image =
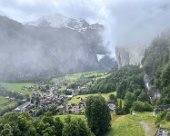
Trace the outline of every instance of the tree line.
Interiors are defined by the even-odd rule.
[[[67,116],[64,121],[59,118],[60,117],[51,116],[51,114],[47,114],[43,115],[38,118],[35,118],[31,117],[29,113],[25,112],[22,113],[10,112],[0,117],[0,135],[3,136],[103,136],[109,129],[111,125],[110,126],[111,117],[109,109],[105,100],[102,96],[91,96],[87,98],[86,104],[86,108],[85,113],[86,119],[84,120],[80,118],[74,118],[70,116]]]

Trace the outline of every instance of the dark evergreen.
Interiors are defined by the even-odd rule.
[[[87,98],[86,105],[85,116],[86,114],[88,124],[92,131],[97,136],[101,136],[105,134],[110,127],[111,116],[110,113],[109,109],[105,100],[102,96],[98,95],[99,96],[90,96]]]

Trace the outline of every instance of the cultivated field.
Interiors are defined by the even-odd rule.
[[[29,95],[33,93],[33,92],[22,88],[25,87],[30,87],[34,84],[30,83],[0,83],[0,85],[1,85],[11,91],[15,91],[19,93],[25,94],[29,94]]]

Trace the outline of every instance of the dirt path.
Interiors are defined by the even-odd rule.
[[[144,129],[145,133],[145,136],[154,136],[155,132],[156,132],[156,128],[153,126],[155,125],[145,120],[141,120],[143,121],[140,121],[140,123]]]

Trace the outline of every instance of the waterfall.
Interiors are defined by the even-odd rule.
[[[160,90],[159,89],[155,89],[155,88],[151,86],[150,79],[149,75],[145,73],[144,77],[144,81],[146,89],[147,89],[147,93],[151,101],[154,99],[159,99],[161,95],[160,92]]]
[[[151,88],[150,83],[149,75],[145,74],[144,76],[144,80],[145,86],[146,87],[148,92],[149,92]]]
[[[148,76],[145,72],[144,79],[144,81],[146,89],[147,89],[147,93],[151,101],[152,101],[152,96],[150,92],[151,92],[151,88],[149,74]]]

